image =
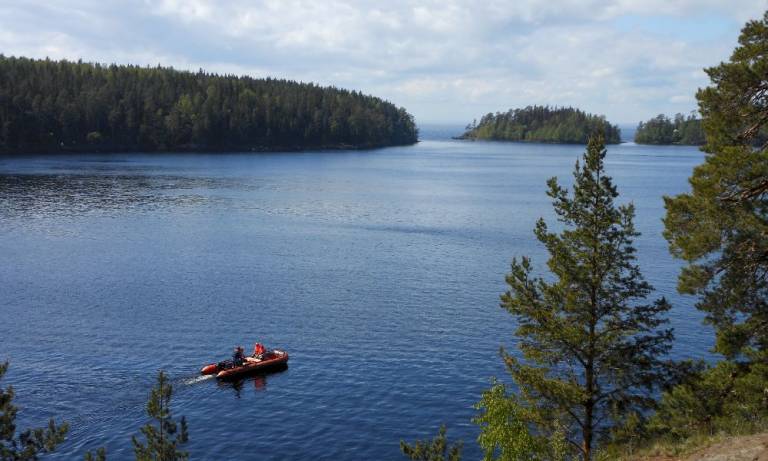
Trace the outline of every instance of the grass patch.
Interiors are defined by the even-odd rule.
[[[633,444],[610,445],[601,450],[596,459],[603,461],[611,460],[624,461],[636,461],[651,460],[658,461],[667,459],[671,460],[690,455],[700,450],[705,449],[734,437],[753,435],[768,431],[768,420],[762,419],[758,421],[732,421],[732,424],[722,426],[718,431],[702,431],[694,433],[684,439],[667,435],[662,435],[637,442]]]

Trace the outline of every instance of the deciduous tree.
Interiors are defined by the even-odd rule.
[[[519,398],[513,394],[508,394],[505,384],[494,382],[491,388],[484,392],[481,399],[475,407],[481,412],[472,421],[480,426],[481,432],[477,440],[484,453],[483,461],[564,461],[568,459],[569,449],[562,426],[549,435],[532,433],[526,408],[520,404]]]

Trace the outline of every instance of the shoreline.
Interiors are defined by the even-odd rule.
[[[479,138],[457,136],[450,138],[454,140],[477,142],[475,141],[492,142],[532,144],[541,144],[582,145],[586,145],[586,142],[555,141],[537,140],[526,140],[518,139],[514,140],[508,139]],[[605,145],[615,145],[622,144],[623,141],[619,142],[606,142]]]
[[[301,146],[297,145],[291,146],[192,146],[169,149],[157,149],[137,147],[110,147],[89,149],[85,148],[30,149],[7,151],[0,151],[0,157],[16,157],[30,155],[86,154],[122,154],[131,153],[154,154],[160,155],[165,154],[226,153],[264,153],[322,151],[353,151],[372,150],[393,147],[416,145],[421,140],[415,140],[414,142],[404,143],[378,144],[367,144],[363,145],[341,144],[315,145]]]

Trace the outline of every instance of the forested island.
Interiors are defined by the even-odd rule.
[[[616,144],[620,142],[620,129],[606,121],[604,117],[587,113],[571,107],[555,107],[534,105],[519,109],[512,109],[504,113],[489,113],[481,118],[479,123],[474,122],[466,127],[466,132],[457,139],[514,141],[579,144],[585,144],[591,135],[597,133],[602,133],[605,138],[605,142],[609,144]]]
[[[369,148],[416,143],[418,133],[413,118],[407,111],[379,98],[347,90],[285,80],[181,71],[163,67],[146,67],[32,59],[0,56],[0,153],[119,151],[191,151],[290,150],[314,148]]]
[[[673,119],[661,114],[645,122],[640,122],[637,128],[634,139],[637,144],[649,144],[664,145],[669,144],[692,145],[703,145],[705,142],[704,132],[701,120],[692,114],[686,117],[678,112]]]

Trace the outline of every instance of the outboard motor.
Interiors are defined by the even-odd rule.
[[[214,374],[218,373],[219,369],[218,364],[210,364],[208,365],[207,365],[201,369],[201,374],[206,375]]]
[[[201,374],[206,375],[212,374],[216,374],[220,371],[228,369],[233,368],[233,363],[230,359],[216,363],[207,365],[201,369]]]

